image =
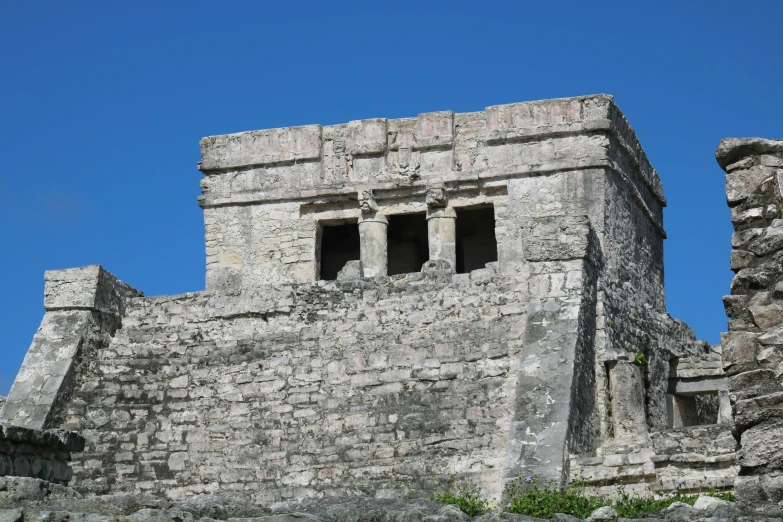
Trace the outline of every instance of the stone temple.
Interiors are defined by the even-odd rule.
[[[744,480],[750,493],[773,499],[776,493],[759,482],[763,469],[782,453],[744,465],[735,437],[760,421],[749,413],[735,426],[732,404],[779,392],[774,367],[781,357],[773,349],[757,360],[760,333],[783,317],[774,288],[780,269],[764,269],[754,253],[732,255],[732,266],[749,268],[727,304],[733,323],[723,348],[696,339],[690,327],[666,314],[663,278],[663,189],[631,126],[609,96],[599,95],[494,106],[475,113],[434,112],[403,119],[369,119],[331,126],[312,125],[209,137],[201,140],[202,197],[206,236],[206,291],[148,298],[97,265],[46,272],[45,315],[0,414],[8,450],[0,456],[0,475],[27,474],[70,485],[86,493],[128,492],[180,499],[200,493],[230,494],[260,502],[315,495],[354,494],[380,497],[423,496],[458,484],[478,484],[487,495],[500,495],[506,480],[528,476],[562,483],[581,475],[596,490],[621,482],[634,490],[653,492],[682,483],[694,489],[730,488]],[[723,150],[732,169],[760,169],[732,178],[730,204],[743,203],[739,234],[749,242],[770,236],[774,251],[780,228],[756,224],[777,217],[781,175],[770,183],[780,149],[748,146],[744,141]],[[749,193],[765,182],[763,206],[748,203]],[[764,327],[746,302],[756,290],[754,303],[763,308]]]

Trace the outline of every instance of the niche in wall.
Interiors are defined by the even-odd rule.
[[[392,275],[416,272],[420,271],[423,264],[429,259],[428,230],[426,215],[422,214],[404,214],[387,216],[388,220],[388,242],[387,246],[388,258],[388,274]]]
[[[358,224],[353,223],[331,225],[323,223],[320,244],[320,280],[335,280],[339,271],[344,267],[347,261],[360,259],[360,244]]]
[[[668,428],[676,428],[703,425],[717,424],[720,404],[717,391],[699,394],[687,395],[671,394],[667,396],[667,406]]]
[[[456,269],[457,273],[467,273],[477,269],[484,268],[487,263],[494,262],[498,259],[495,231],[494,209],[491,205],[487,207],[456,209],[456,260],[457,264]]]

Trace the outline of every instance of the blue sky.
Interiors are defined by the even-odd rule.
[[[665,268],[669,313],[688,322],[700,337],[715,343],[727,324],[721,301],[732,275],[728,268],[731,230],[722,177],[713,155],[720,138],[730,136],[783,137],[783,64],[781,60],[783,2],[612,2],[297,2],[139,2],[11,2],[4,5],[0,25],[0,153],[0,220],[3,254],[0,258],[0,395],[5,395],[43,315],[43,270],[98,263],[150,296],[204,289],[203,215],[197,204],[199,139],[207,135],[313,123],[331,124],[372,117],[404,117],[437,110],[475,111],[494,104],[596,93],[611,93],[634,126],[650,159],[660,173],[669,205],[665,212]]]

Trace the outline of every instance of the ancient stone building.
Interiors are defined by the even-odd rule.
[[[148,298],[97,266],[46,272],[45,315],[0,416],[2,422],[35,429],[64,428],[85,436],[86,450],[73,456],[74,486],[88,492],[124,491],[182,497],[197,493],[227,492],[261,501],[316,494],[425,495],[449,485],[474,484],[496,496],[509,478],[532,476],[561,483],[581,474],[596,488],[619,481],[642,489],[671,488],[676,481],[698,488],[731,486],[737,471],[728,389],[719,348],[697,340],[687,325],[666,315],[663,283],[663,189],[632,128],[609,96],[601,95],[496,106],[474,113],[436,112],[399,120],[373,119],[332,126],[312,125],[211,137],[201,140],[202,197],[206,234],[206,291]]]

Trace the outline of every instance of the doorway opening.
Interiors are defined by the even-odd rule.
[[[487,263],[498,261],[497,244],[495,233],[494,208],[490,206],[476,208],[456,209],[457,216],[456,223],[456,273],[468,273],[477,269],[484,268]]]
[[[419,272],[423,264],[429,259],[428,230],[426,215],[422,214],[404,214],[388,216],[388,242],[387,246],[388,258],[388,275],[392,275]]]
[[[343,268],[348,261],[360,259],[360,244],[358,224],[354,223],[331,225],[323,224],[322,229],[320,249],[320,280],[336,280],[338,272]]]

